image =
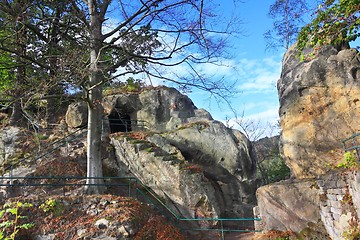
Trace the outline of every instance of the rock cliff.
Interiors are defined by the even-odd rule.
[[[350,49],[338,50],[332,47],[324,47],[316,58],[301,63],[296,56],[296,49],[293,45],[284,56],[281,77],[278,83],[278,89],[280,104],[279,112],[282,131],[280,139],[281,152],[292,173],[292,179],[261,187],[257,191],[258,206],[254,214],[262,218],[262,223],[256,226],[258,229],[271,230],[293,231],[299,233],[302,239],[348,239],[356,233],[360,226],[359,203],[358,193],[359,189],[359,170],[346,171],[342,169],[329,172],[331,166],[337,165],[340,161],[344,161],[342,144],[342,140],[355,133],[360,131],[360,107],[359,103],[360,89],[360,57],[356,49]]]
[[[278,91],[280,103],[280,108],[279,112],[282,131],[281,138],[282,152],[286,163],[290,168],[294,178],[305,178],[318,176],[324,174],[326,164],[333,164],[343,157],[341,141],[352,134],[360,131],[360,61],[360,57],[356,49],[347,49],[338,51],[333,47],[325,47],[316,58],[309,61],[300,62],[294,45],[286,53],[283,59],[283,66],[280,80],[278,82]]]
[[[117,169],[119,175],[126,175],[133,174],[149,187],[178,215],[190,218],[212,218],[225,217],[229,218],[252,217],[252,209],[256,201],[255,192],[257,187],[255,162],[252,153],[252,146],[250,142],[243,134],[238,131],[227,128],[223,123],[213,120],[210,114],[204,109],[197,109],[190,99],[173,88],[160,87],[145,90],[139,93],[127,94],[119,94],[105,97],[103,103],[105,111],[105,118],[103,123],[104,136],[109,136],[115,149],[116,162],[111,165]],[[79,124],[71,125],[76,122],[86,123],[86,119],[78,119],[71,121],[72,112],[81,111],[81,104],[70,106],[67,115],[67,124],[76,128]],[[86,116],[86,114],[74,114],[78,116]],[[244,224],[251,228],[252,223]],[[209,222],[208,224],[216,224],[216,222]]]

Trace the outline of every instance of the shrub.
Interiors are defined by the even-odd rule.
[[[21,228],[26,230],[31,228],[35,225],[32,223],[27,223],[27,222],[23,220],[28,218],[27,216],[21,215],[21,210],[25,208],[29,208],[33,206],[32,204],[28,203],[24,203],[17,201],[19,202],[13,203],[7,203],[3,205],[3,209],[0,212],[0,216],[1,220],[0,225],[0,240],[15,240],[16,236]]]

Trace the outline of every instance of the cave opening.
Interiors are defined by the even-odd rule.
[[[131,124],[131,118],[129,114],[125,114],[115,110],[111,112],[108,117],[109,120],[110,130],[111,133],[122,132],[128,132],[132,131]]]

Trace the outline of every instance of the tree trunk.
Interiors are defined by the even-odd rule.
[[[87,181],[86,194],[100,194],[104,192],[104,186],[100,186],[103,184],[103,179],[94,179],[94,177],[103,177],[102,166],[101,149],[102,119],[103,107],[102,109],[101,98],[102,94],[101,91],[101,87],[97,87],[90,91],[89,95],[89,99],[90,103],[88,107],[88,122],[87,145]]]
[[[10,122],[9,122],[11,126],[23,126],[25,122],[22,114],[21,99],[24,90],[24,86],[26,82],[26,66],[23,61],[21,56],[25,56],[26,52],[27,34],[24,24],[26,16],[26,14],[23,10],[24,5],[21,1],[17,1],[15,7],[16,10],[19,11],[19,15],[15,24],[16,36],[15,43],[16,41],[15,49],[16,55],[17,53],[16,60],[17,68],[16,70],[14,83],[15,87],[14,95],[13,96],[14,100],[12,113],[10,118]]]
[[[49,45],[51,54],[52,55],[49,61],[50,68],[49,77],[51,82],[50,84],[50,88],[47,95],[63,94],[63,90],[61,86],[57,85],[53,85],[58,71],[58,64],[59,60],[57,54],[58,56],[58,46],[60,39],[59,37],[60,33],[60,28],[59,24],[60,24],[61,13],[64,12],[64,8],[61,3],[55,8],[54,19],[52,22],[52,27]],[[57,123],[57,112],[60,106],[58,106],[59,102],[57,99],[51,98],[47,100],[47,104],[45,118],[47,123]]]
[[[100,84],[104,77],[99,65],[99,56],[102,43],[102,31],[101,33],[102,18],[96,9],[96,5],[93,0],[88,0],[88,4],[90,16],[90,66],[88,101],[88,119],[87,152],[87,179],[86,194],[100,194],[104,192],[103,179],[99,179],[103,176],[102,168],[101,149],[102,116],[103,112],[102,101],[102,88]],[[94,177],[98,178],[94,179]]]
[[[9,120],[9,124],[12,126],[15,126],[20,127],[24,125],[24,121],[23,121],[21,105],[19,101],[19,97],[18,99],[17,96],[13,97],[15,98],[14,102],[12,106],[12,112]],[[16,95],[18,94],[14,94]]]

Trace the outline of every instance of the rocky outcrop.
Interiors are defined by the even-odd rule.
[[[115,148],[119,174],[133,174],[163,199],[170,208],[180,216],[191,218],[244,217],[252,217],[252,207],[255,202],[256,180],[256,172],[251,143],[243,134],[238,131],[230,129],[220,122],[214,121],[209,113],[202,109],[197,109],[189,98],[181,94],[175,89],[165,87],[146,90],[137,95],[133,94],[109,96],[104,101],[104,107],[109,119],[109,131],[114,133],[111,120],[116,116],[128,117],[122,121],[129,124],[126,129],[137,130],[146,130],[144,136],[140,139],[129,139],[129,134],[110,134],[112,144]],[[146,128],[139,128],[139,120],[146,121]]]
[[[307,180],[289,180],[259,188],[257,192],[258,206],[255,210],[255,214],[262,219],[261,223],[256,225],[256,229],[271,230],[275,229],[285,231],[290,230],[299,233],[303,239],[351,239],[352,234],[356,232],[359,227],[360,211],[360,175],[359,171],[345,172],[332,172],[317,179]]]
[[[257,192],[258,206],[255,211],[256,215],[262,219],[260,223],[255,227],[264,231],[272,230],[289,231],[293,231],[298,233],[311,230],[313,236],[315,232],[319,236],[327,236],[320,219],[320,197],[318,188],[315,180],[288,180],[277,183],[275,183],[259,188]],[[318,232],[321,228],[323,231]]]
[[[142,141],[132,140],[112,134],[112,143],[115,148],[118,164],[121,169],[126,169],[140,179],[165,201],[170,208],[180,216],[189,218],[246,217],[252,217],[252,208],[255,201],[256,180],[255,175],[255,164],[251,155],[250,142],[239,132],[228,129],[222,123],[215,121],[203,121],[185,125],[178,129],[160,134],[152,134]],[[249,226],[248,222],[243,224]]]
[[[139,93],[114,95],[105,97],[103,102],[105,113],[110,120],[110,126],[113,119],[126,119],[127,122],[132,130],[143,130],[143,127],[150,131],[161,132],[170,131],[178,128],[187,123],[205,119],[212,120],[211,116],[205,109],[197,109],[190,98],[173,88],[161,87],[156,88],[146,89]]]
[[[14,155],[18,152],[17,143],[16,141],[20,138],[19,134],[22,130],[20,128],[12,127],[8,127],[0,131],[0,162],[2,165],[9,160],[10,157]]]
[[[127,93],[105,96],[103,100],[104,114],[104,118],[109,120],[103,122],[105,131],[114,132],[136,131],[145,129],[150,131],[161,132],[169,131],[181,127],[184,123],[195,122],[201,120],[212,120],[211,116],[205,109],[197,109],[190,98],[173,88],[163,87],[143,89],[140,93]],[[71,104],[68,108],[66,115],[66,122],[69,127],[74,128],[86,126],[87,122],[87,106],[85,102]]]
[[[258,207],[255,212],[262,220],[261,224],[256,227],[267,230],[289,230],[299,233],[302,239],[349,239],[346,235],[359,228],[359,175],[358,170],[343,172],[339,170],[331,172],[329,166],[338,164],[343,158],[342,140],[348,137],[352,134],[360,131],[360,105],[359,101],[360,91],[360,57],[356,49],[350,49],[338,50],[332,47],[326,47],[321,50],[316,58],[300,62],[294,45],[284,55],[281,78],[278,83],[278,90],[280,102],[280,121],[282,130],[280,140],[281,152],[292,173],[292,179],[262,187],[257,190]]]
[[[116,150],[117,158],[121,165],[125,165],[130,173],[139,178],[142,182],[156,193],[165,203],[173,211],[179,216],[183,216],[189,218],[193,218],[200,214],[208,218],[215,218],[219,217],[220,209],[218,205],[216,205],[215,192],[211,185],[211,183],[195,166],[165,154],[159,149],[146,142],[134,142],[130,141],[125,138],[117,139],[112,138],[112,143]]]
[[[316,58],[308,61],[300,62],[295,47],[293,45],[287,52],[284,57],[281,77],[278,83],[278,90],[280,102],[280,107],[279,111],[282,131],[281,138],[282,151],[286,164],[291,168],[293,178],[302,178],[315,177],[325,173],[325,164],[335,164],[342,156],[341,140],[360,130],[360,97],[360,57],[356,49],[347,49],[339,51],[332,47],[326,47],[322,49]]]

